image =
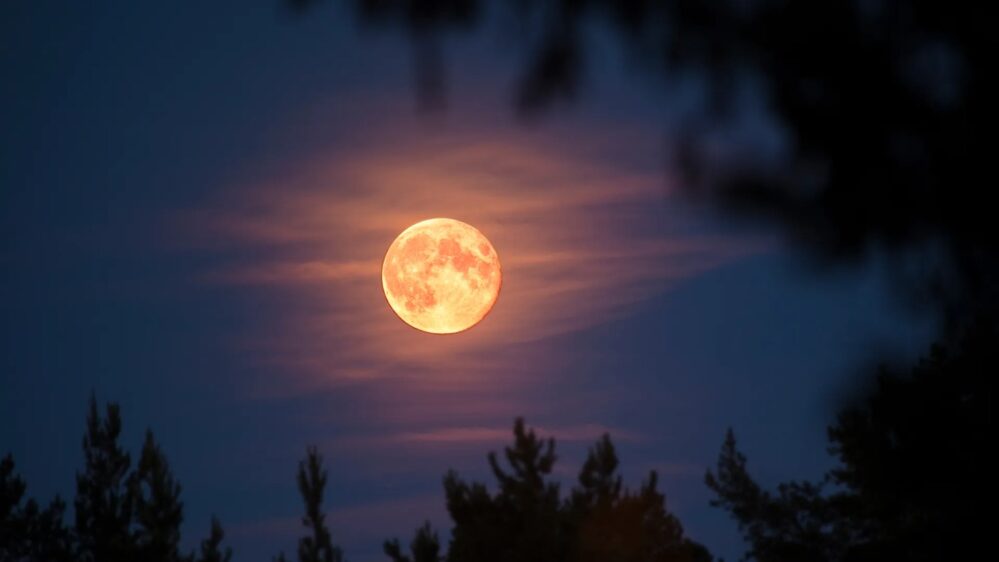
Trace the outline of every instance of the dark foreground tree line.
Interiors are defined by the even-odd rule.
[[[4,562],[22,561],[55,562],[71,561],[104,562],[143,561],[223,562],[231,559],[231,551],[220,548],[224,535],[220,522],[213,517],[207,539],[202,541],[198,552],[184,553],[180,551],[180,526],[183,519],[183,505],[180,499],[181,489],[151,431],[147,431],[138,461],[133,468],[131,456],[119,443],[122,426],[119,405],[108,404],[102,417],[96,399],[91,397],[83,441],[84,467],[76,476],[76,493],[72,518],[66,522],[66,502],[57,496],[43,509],[35,499],[25,499],[26,483],[15,471],[15,464],[10,453],[0,461],[0,559]]]
[[[679,521],[667,511],[653,471],[637,491],[624,488],[618,469],[618,459],[609,436],[603,436],[592,449],[568,498],[561,498],[559,484],[549,479],[556,460],[554,439],[542,440],[519,419],[514,424],[514,444],[505,450],[506,468],[490,453],[489,461],[497,480],[498,493],[491,495],[484,484],[464,482],[452,471],[445,478],[446,501],[455,523],[447,556],[442,554],[438,536],[428,523],[418,530],[407,555],[397,540],[385,542],[385,554],[395,562],[425,562],[445,560],[590,560],[711,561],[706,548],[685,538]],[[89,562],[229,562],[232,549],[222,547],[223,531],[220,522],[213,518],[209,537],[203,541],[199,552],[183,553],[180,548],[183,513],[181,490],[151,432],[147,432],[138,463],[133,468],[130,455],[120,446],[121,420],[119,406],[109,403],[102,417],[96,399],[91,399],[83,445],[86,466],[78,475],[73,519],[67,525],[65,503],[59,496],[42,509],[35,499],[26,499],[26,485],[9,454],[0,463],[0,562],[84,561]],[[333,544],[322,503],[328,476],[317,448],[310,446],[298,467],[297,484],[304,503],[303,534],[299,541],[297,559],[301,562],[341,562],[342,550]],[[281,552],[274,562],[288,560]]]
[[[791,481],[767,491],[753,479],[731,431],[727,434],[715,469],[706,473],[706,484],[714,493],[712,504],[731,513],[749,546],[745,558],[766,562],[930,561],[972,559],[988,545],[990,521],[985,508],[991,500],[985,488],[995,464],[988,459],[992,431],[991,380],[998,362],[993,324],[979,323],[952,348],[936,347],[908,373],[882,370],[868,398],[841,411],[828,432],[830,450],[838,465],[818,481]],[[429,522],[418,528],[406,550],[397,539],[385,542],[384,550],[391,562],[699,562],[713,560],[707,548],[687,538],[679,520],[669,512],[653,471],[636,490],[624,487],[613,443],[606,434],[590,450],[573,487],[564,497],[552,474],[556,460],[554,439],[542,439],[517,419],[512,444],[504,449],[503,463],[494,452],[487,457],[495,479],[494,486],[464,481],[453,470],[444,477],[445,501],[452,525],[446,550]],[[66,502],[57,497],[46,506],[26,497],[26,485],[9,454],[0,461],[0,562],[228,562],[233,552],[223,546],[223,528],[216,518],[197,552],[181,552],[182,491],[152,433],[148,431],[136,464],[119,443],[121,420],[118,405],[108,404],[102,417],[96,399],[91,400],[83,442],[84,468],[77,475],[72,517],[67,521]],[[310,447],[298,467],[297,484],[305,506],[297,552],[299,562],[341,562],[345,556],[333,543],[322,506],[328,476],[317,449]],[[273,560],[286,562],[283,552]]]

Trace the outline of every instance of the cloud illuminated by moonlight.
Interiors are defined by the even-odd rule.
[[[525,363],[556,365],[557,356],[530,345],[626,315],[637,304],[702,271],[748,251],[747,245],[700,232],[676,212],[667,175],[660,165],[636,165],[635,147],[658,157],[661,145],[632,131],[569,134],[514,128],[491,132],[479,127],[431,132],[414,127],[371,128],[353,138],[348,149],[342,143],[299,156],[264,181],[238,182],[225,190],[222,197],[184,219],[223,249],[221,265],[203,273],[207,282],[250,287],[290,297],[281,312],[249,328],[244,350],[255,360],[297,375],[293,386],[286,377],[272,389],[311,388],[393,377],[419,377],[423,384],[472,388],[499,374],[512,385]],[[487,319],[467,332],[450,336],[427,335],[405,325],[388,309],[380,282],[381,259],[392,240],[407,226],[430,217],[451,217],[474,225],[490,239],[500,256],[504,278],[499,300]]]

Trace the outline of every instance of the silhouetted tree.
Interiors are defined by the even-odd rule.
[[[35,499],[24,499],[27,486],[23,479],[14,472],[15,466],[12,456],[9,454],[0,461],[0,562],[60,562],[72,560],[71,536],[64,524],[63,518],[65,503],[57,496],[45,509],[41,509]]]
[[[439,562],[443,560],[440,553],[440,542],[436,532],[434,532],[428,521],[418,529],[414,538],[410,545],[410,556],[403,555],[398,539],[393,539],[384,543],[384,551],[393,562]]]
[[[656,490],[656,476],[654,471],[636,493],[625,489],[617,472],[618,460],[609,437],[605,435],[590,452],[579,476],[579,484],[564,501],[560,496],[559,485],[549,479],[556,461],[554,440],[540,438],[519,419],[514,424],[514,444],[503,451],[507,467],[503,467],[493,452],[488,459],[499,489],[491,495],[484,484],[463,482],[453,470],[445,478],[446,503],[453,523],[452,538],[446,557],[449,562],[591,562],[707,562],[712,558],[704,547],[687,539],[678,520],[666,510],[664,496]],[[440,559],[439,544],[428,523],[418,531],[412,545],[412,558],[402,556],[398,541],[388,541],[385,546],[386,554],[395,562],[421,562]]]
[[[579,486],[574,489],[569,501],[569,508],[577,537],[573,559],[582,562],[596,562],[610,560],[633,562],[707,561],[712,558],[704,547],[684,537],[682,526],[676,517],[666,511],[665,498],[657,489],[657,475],[653,470],[636,493],[623,490],[621,477],[617,474],[618,460],[610,437],[605,435],[590,451],[579,476]]]
[[[180,498],[181,488],[170,472],[167,460],[155,440],[151,431],[147,431],[138,464],[129,479],[129,489],[130,499],[133,503],[133,510],[136,529],[134,533],[135,547],[138,559],[148,562],[177,562],[182,558],[179,551],[179,545],[181,533],[180,526],[183,519],[183,507]]]
[[[147,431],[137,467],[130,472],[130,456],[118,443],[122,427],[119,407],[113,403],[107,405],[104,418],[100,414],[96,399],[93,395],[90,401],[83,444],[85,462],[84,471],[77,473],[77,490],[75,502],[75,528],[71,531],[64,524],[65,503],[57,496],[44,510],[32,499],[23,502],[26,485],[14,472],[14,463],[10,454],[0,462],[0,562],[61,562],[65,561],[102,562],[229,562],[231,550],[220,551],[223,532],[218,520],[213,518],[210,537],[202,542],[200,557],[180,554],[179,548],[182,517],[181,488],[170,471],[165,455],[156,443],[151,431]]]
[[[454,523],[448,559],[455,562],[517,560],[525,562],[559,560],[565,558],[566,541],[563,536],[559,514],[560,504],[558,483],[547,481],[555,462],[554,440],[540,440],[533,431],[526,430],[523,421],[519,418],[514,427],[514,445],[503,450],[510,469],[509,473],[501,467],[494,452],[489,454],[489,463],[500,490],[495,497],[490,495],[483,484],[465,484],[453,470],[446,476],[444,485],[448,510]]]
[[[308,530],[308,534],[299,539],[298,548],[298,562],[342,562],[343,558],[341,549],[333,545],[330,532],[325,522],[325,515],[322,509],[323,496],[327,480],[327,473],[322,464],[322,458],[315,447],[308,447],[306,458],[299,463],[297,478],[298,488],[305,505],[305,514],[302,519],[302,524]],[[284,562],[285,558],[283,552],[275,558],[275,562]]]
[[[86,562],[131,562],[135,556],[135,546],[131,531],[132,515],[132,505],[127,484],[129,467],[131,463],[129,454],[120,447],[118,441],[121,431],[120,411],[117,404],[108,404],[103,419],[99,414],[96,398],[91,396],[83,445],[85,464],[83,472],[77,474],[77,490],[75,502],[75,531],[79,558]]]
[[[762,489],[748,474],[745,457],[736,449],[734,436],[728,432],[715,473],[709,472],[705,480],[718,498],[712,503],[729,511],[739,524],[750,547],[746,556],[763,562],[804,561],[876,561],[891,560],[928,561],[971,559],[990,548],[990,497],[983,490],[992,475],[987,444],[993,441],[991,382],[999,365],[993,324],[983,323],[975,325],[953,351],[938,346],[907,375],[882,370],[875,391],[861,404],[844,409],[829,431],[830,450],[840,461],[819,483],[791,482],[780,485],[775,494]]]
[[[200,552],[197,558],[197,562],[230,562],[232,556],[232,552],[231,548],[221,549],[221,543],[224,537],[223,529],[220,522],[216,517],[212,517],[209,537],[201,542]]]
[[[835,506],[845,500],[844,496],[823,496],[823,483],[791,482],[779,485],[776,496],[764,490],[747,474],[745,467],[746,458],[736,450],[734,434],[729,430],[718,462],[717,475],[709,473],[706,478],[707,484],[718,495],[711,505],[724,507],[736,518],[751,548],[746,557],[765,562],[799,560],[804,562],[841,560],[853,536],[852,523],[849,519],[836,515]]]
[[[620,500],[623,490],[623,483],[618,471],[619,461],[609,436],[604,435],[589,452],[578,477],[578,486],[572,491],[568,503],[571,533],[578,535],[581,539],[572,546],[572,559],[589,560],[593,558],[599,548],[598,542],[605,540],[610,544],[609,537],[603,536],[598,540],[591,541],[591,532],[593,539],[600,535],[601,528],[613,514],[615,506]]]

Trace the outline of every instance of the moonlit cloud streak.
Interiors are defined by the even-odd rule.
[[[476,387],[501,374],[512,384],[527,360],[537,366],[551,360],[542,355],[511,357],[512,349],[617,318],[643,300],[746,250],[748,246],[668,225],[670,192],[664,171],[654,166],[646,170],[620,165],[630,146],[655,144],[630,133],[579,134],[572,145],[532,130],[489,135],[471,129],[435,133],[377,128],[353,146],[304,156],[280,177],[268,182],[231,186],[224,201],[196,216],[207,237],[252,255],[205,272],[205,281],[295,294],[294,302],[279,316],[252,328],[246,351],[257,361],[275,365],[284,373],[279,389],[333,387],[347,382],[419,376],[420,385]],[[420,220],[437,216],[453,217],[478,227],[498,249],[504,272],[504,285],[496,308],[478,327],[457,336],[433,337],[408,328],[391,313],[381,292],[380,265],[386,248],[400,231]]]

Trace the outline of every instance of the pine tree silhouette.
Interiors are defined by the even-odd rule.
[[[147,431],[137,467],[129,479],[129,496],[133,506],[133,512],[136,528],[134,535],[137,558],[147,562],[178,562],[182,558],[179,551],[181,531],[180,526],[183,519],[183,506],[180,500],[181,488],[172,475],[166,458],[157,444],[151,431]]]
[[[200,557],[193,553],[184,556],[179,550],[183,512],[180,497],[181,487],[170,471],[165,455],[156,443],[151,431],[147,431],[139,459],[134,471],[129,472],[130,456],[118,443],[121,432],[120,408],[113,403],[107,405],[104,418],[100,414],[95,396],[91,396],[83,441],[85,469],[77,474],[75,526],[71,531],[64,523],[65,504],[58,496],[43,510],[34,499],[24,500],[26,488],[24,480],[14,472],[14,463],[10,454],[0,461],[0,562],[229,562],[232,549],[221,550],[220,545],[224,535],[220,523],[213,517],[210,537],[202,542]]]
[[[446,503],[453,522],[451,542],[445,559],[449,562],[607,562],[707,562],[712,558],[704,547],[686,538],[678,520],[666,510],[664,496],[656,490],[657,480],[654,471],[636,493],[625,489],[617,471],[618,460],[609,436],[604,435],[590,451],[579,476],[579,483],[565,500],[561,499],[558,484],[549,480],[556,460],[554,439],[539,439],[533,430],[527,430],[521,418],[514,423],[514,444],[504,449],[505,467],[494,453],[487,457],[499,490],[491,495],[484,484],[463,482],[453,470],[445,478]],[[412,557],[403,555],[398,540],[386,541],[384,550],[393,562],[431,562],[441,559],[437,537],[428,523],[419,529],[411,545]]]
[[[333,545],[330,532],[325,522],[325,515],[322,510],[323,497],[328,475],[322,464],[322,459],[316,447],[310,445],[306,452],[306,458],[300,462],[296,479],[299,491],[305,504],[305,513],[302,519],[302,524],[308,530],[308,534],[299,539],[298,548],[298,562],[343,562],[342,549]],[[277,562],[285,562],[284,552],[273,559]]]
[[[418,529],[414,538],[410,545],[410,556],[403,555],[398,539],[393,539],[384,543],[384,551],[393,562],[440,562],[444,559],[440,556],[440,540],[428,521]]]
[[[135,558],[135,545],[130,530],[132,519],[132,508],[127,485],[128,471],[131,463],[129,454],[119,446],[118,441],[121,431],[120,409],[116,404],[107,404],[105,418],[99,416],[96,398],[91,396],[83,445],[85,464],[83,472],[77,474],[77,490],[75,502],[75,532],[79,559],[84,562],[132,562]]]
[[[34,499],[24,500],[27,485],[21,477],[15,474],[15,463],[9,454],[0,461],[0,562],[67,562],[72,560],[71,536],[63,521],[64,517],[65,503],[57,496],[45,509],[41,509]]]
[[[571,559],[586,562],[613,560],[641,562],[704,561],[711,560],[711,556],[704,547],[684,537],[684,531],[678,519],[666,510],[664,497],[657,489],[658,476],[653,470],[637,492],[631,492],[623,488],[622,480],[617,471],[619,463],[614,447],[608,435],[604,435],[590,451],[579,475],[579,485],[573,491],[568,503],[571,526],[578,538],[575,542]]]
[[[514,426],[514,445],[503,450],[510,472],[501,467],[495,453],[489,453],[488,460],[499,487],[499,493],[493,498],[482,484],[465,484],[454,471],[445,477],[445,491],[448,510],[454,522],[448,559],[459,562],[481,561],[520,560],[524,562],[563,560],[565,541],[561,540],[559,489],[557,483],[546,481],[555,463],[554,439],[540,440],[532,430],[527,430],[522,419],[517,419]]]
[[[221,543],[224,537],[223,529],[220,522],[216,517],[212,517],[211,524],[210,536],[201,542],[200,552],[195,562],[230,562],[232,556],[232,552],[231,548],[221,549]]]

